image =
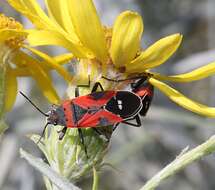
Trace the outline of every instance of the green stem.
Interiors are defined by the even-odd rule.
[[[4,111],[4,99],[5,83],[5,71],[6,73],[5,69],[5,65],[2,63],[0,63],[0,118],[2,118]]]
[[[168,165],[153,177],[139,190],[152,190],[159,186],[160,183],[164,181],[163,180],[175,174],[179,171],[186,167],[188,165],[195,161],[200,159],[204,156],[206,156],[214,152],[215,150],[215,135],[208,140],[204,143],[193,149],[185,153],[182,152],[173,162]]]
[[[98,190],[99,178],[98,174],[95,168],[93,168],[93,185],[92,190]]]
[[[6,68],[4,63],[0,63],[0,134],[4,132],[7,127],[7,126],[4,121],[3,116],[4,118],[4,103],[5,87],[5,78]]]
[[[6,123],[5,123],[3,119],[1,119],[0,122],[0,136],[8,127]]]

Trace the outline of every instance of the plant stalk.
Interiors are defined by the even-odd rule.
[[[215,135],[208,140],[202,144],[191,150],[187,152],[186,151],[182,151],[182,153],[172,162],[163,169],[148,181],[140,190],[153,190],[160,185],[161,181],[162,182],[169,177],[176,174],[178,172],[190,164],[202,158],[203,157],[208,155],[214,152],[215,150]]]

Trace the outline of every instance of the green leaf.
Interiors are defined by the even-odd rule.
[[[21,157],[22,157],[27,160],[29,164],[33,166],[33,167],[41,172],[44,176],[48,177],[51,182],[56,185],[59,189],[68,190],[81,190],[81,189],[69,182],[69,181],[58,174],[53,170],[49,167],[49,165],[42,161],[42,159],[37,158],[28,153],[22,149],[20,149],[20,151]]]

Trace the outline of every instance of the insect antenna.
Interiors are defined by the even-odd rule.
[[[24,93],[20,91],[20,93],[23,97],[29,101],[32,106],[33,104],[33,108],[34,107],[42,114],[47,117],[50,116],[44,112],[30,100]]]
[[[47,124],[45,125],[41,135],[39,139],[36,143],[36,144],[40,144],[39,143],[44,136],[47,126],[51,123],[47,122],[49,123],[45,123]]]

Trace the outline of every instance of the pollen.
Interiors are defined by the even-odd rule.
[[[0,14],[0,30],[8,29],[13,30],[22,31],[23,29],[23,25],[14,19],[15,18],[5,16],[4,14]],[[5,44],[11,48],[15,49],[21,47],[22,44],[25,39],[25,37],[24,36],[18,37],[10,36],[12,37],[10,37],[6,39],[5,40]]]
[[[21,47],[23,43],[23,42],[25,39],[25,37],[10,37],[9,39],[5,40],[5,44],[11,48],[16,49]]]

